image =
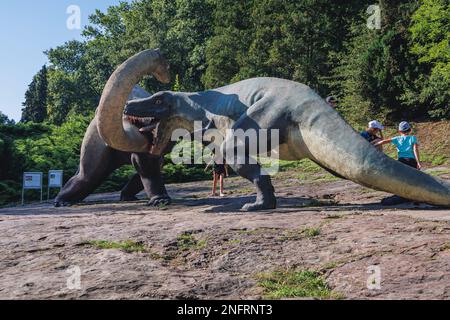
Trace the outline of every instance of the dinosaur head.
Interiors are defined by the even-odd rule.
[[[130,58],[117,68],[110,78],[105,86],[97,111],[97,127],[100,135],[105,142],[111,147],[120,151],[140,153],[148,152],[150,148],[149,139],[139,130],[154,124],[152,123],[146,123],[131,126],[129,120],[124,119],[123,111],[129,96],[132,91],[134,85],[140,81],[143,76],[152,74],[160,81],[167,84],[170,80],[169,66],[158,49],[143,51]]]
[[[173,124],[171,113],[173,96],[165,91],[154,95],[148,98],[129,101],[126,106],[124,112],[124,119],[140,130],[138,131],[147,138],[149,142],[149,153],[156,155],[161,155],[170,140],[173,129],[169,127]]]

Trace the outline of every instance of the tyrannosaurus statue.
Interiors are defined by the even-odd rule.
[[[113,148],[106,144],[100,136],[97,127],[98,117],[97,113],[89,126],[84,137],[81,150],[80,163],[78,171],[64,186],[55,199],[55,207],[63,206],[72,204],[81,201],[94,191],[113,171],[122,166],[128,164],[133,164],[138,173],[133,176],[121,192],[121,200],[124,201],[136,200],[136,194],[145,189],[146,192],[150,199],[149,205],[153,205],[166,204],[170,203],[170,198],[167,193],[162,179],[160,170],[162,158],[158,156],[153,156],[147,153],[138,153],[124,152]],[[152,60],[152,67],[155,71],[152,73],[162,82],[169,82],[170,77],[167,64],[161,56],[158,50],[152,51],[149,50],[142,53],[148,58]],[[134,86],[128,100],[144,98],[151,95],[139,86]],[[133,122],[137,128],[143,128],[146,124],[146,120]]]
[[[181,127],[193,132],[193,121],[214,122],[216,128],[222,131],[229,129],[279,130],[279,159],[296,160],[307,158],[347,179],[371,188],[392,193],[408,199],[437,205],[450,206],[450,185],[441,180],[409,167],[386,156],[357,134],[336,111],[327,105],[323,99],[307,86],[296,82],[274,78],[256,78],[243,81],[214,90],[193,93],[161,92],[147,98],[129,102],[125,110],[125,115],[134,122],[138,119],[153,119],[145,130],[153,131],[150,147],[147,139],[133,131],[128,131],[122,123],[123,107],[133,86],[143,76],[150,73],[148,57],[141,53],[129,59],[118,68],[107,83],[98,109],[98,127],[100,135],[111,146],[117,149],[130,152],[148,152],[160,156],[171,142],[172,131]],[[239,174],[254,183],[257,190],[256,202],[247,204],[242,209],[249,211],[276,208],[276,199],[270,177],[261,173],[261,166],[247,161],[243,165],[236,161],[228,164]],[[230,152],[235,155],[233,136],[228,136],[222,146],[222,152],[225,157]]]

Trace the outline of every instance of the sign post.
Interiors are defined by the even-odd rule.
[[[48,189],[47,196],[48,196],[47,200],[49,200],[50,196],[50,188],[60,188],[60,191],[63,185],[63,171],[61,170],[50,170],[48,174]]]
[[[24,202],[25,190],[41,190],[41,204],[43,200],[43,192],[42,187],[43,177],[43,173],[41,172],[25,172],[23,175],[23,179],[22,198],[22,205],[24,205]]]

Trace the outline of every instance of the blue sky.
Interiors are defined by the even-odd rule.
[[[66,23],[70,15],[66,13],[69,5],[77,5],[81,10],[81,27],[88,23],[88,16],[98,9],[105,11],[109,6],[118,4],[120,0],[15,0],[11,1],[1,0],[0,6],[0,111],[16,120],[20,120],[24,94],[33,77],[47,61],[43,51],[62,44],[67,41],[75,39],[81,39],[81,30],[69,30]]]

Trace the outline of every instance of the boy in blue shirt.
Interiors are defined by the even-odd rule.
[[[376,146],[391,143],[397,147],[398,155],[398,160],[403,163],[407,165],[415,168],[419,170],[421,169],[418,144],[417,138],[413,135],[411,135],[412,129],[408,122],[401,122],[399,126],[399,132],[401,135],[390,139],[386,139],[379,142],[374,145]]]

